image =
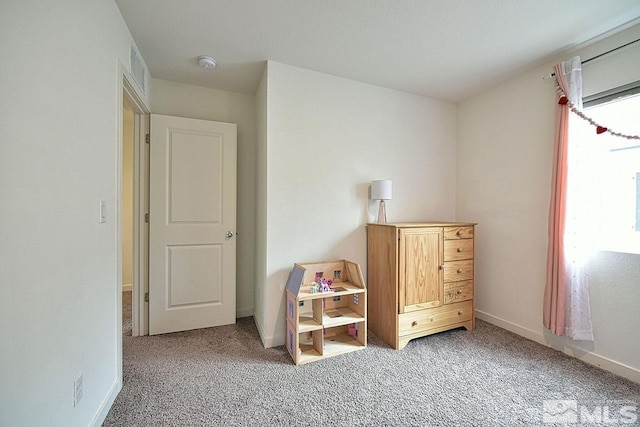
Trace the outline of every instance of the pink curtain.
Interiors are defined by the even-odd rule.
[[[556,106],[556,125],[551,197],[549,216],[547,268],[547,278],[544,296],[543,319],[544,326],[557,335],[564,335],[566,323],[565,314],[566,299],[570,280],[569,274],[566,269],[566,264],[564,248],[567,176],[567,162],[569,127],[568,125],[570,109],[564,99],[560,98]],[[562,64],[556,64],[555,69],[555,76],[563,92],[569,94],[569,89],[564,74]]]

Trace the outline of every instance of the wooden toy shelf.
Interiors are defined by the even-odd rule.
[[[367,339],[366,309],[367,305],[365,284],[358,264],[346,260],[294,264],[287,283],[286,346],[296,364],[301,364],[365,348]],[[333,281],[332,288],[334,292],[313,292],[311,284],[322,278]]]

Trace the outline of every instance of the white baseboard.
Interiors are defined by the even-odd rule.
[[[132,284],[122,284],[122,289],[123,293],[125,291],[132,291]]]
[[[270,348],[279,346],[284,345],[285,341],[285,334],[283,330],[282,334],[266,336],[264,332],[260,323],[254,318],[254,321],[263,345],[266,348]]]
[[[513,323],[489,314],[475,309],[476,317],[477,318],[509,331],[526,338],[537,342],[546,346],[548,346],[544,339],[543,335],[531,330],[520,326]]]
[[[274,335],[267,337],[263,338],[263,344],[265,348],[270,348],[284,345],[285,343],[285,336],[284,332],[281,334]]]
[[[253,311],[253,307],[245,307],[241,308],[236,308],[236,318],[241,318],[253,316],[254,312]]]
[[[103,401],[98,411],[92,421],[90,425],[93,427],[100,427],[103,423],[115,400],[122,388],[122,382],[117,380],[111,387],[109,392]]]
[[[640,383],[640,370],[610,359],[579,347],[570,345],[566,340],[560,337],[546,337],[538,332],[534,331],[484,312],[477,310],[475,312],[477,318],[536,342],[576,358],[584,362],[608,371],[625,378],[636,383]]]
[[[258,321],[256,317],[254,315],[254,322],[260,338],[262,342],[266,349],[265,343],[264,334],[262,327],[262,326]]]

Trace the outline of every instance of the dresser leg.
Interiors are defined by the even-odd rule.
[[[471,331],[475,329],[475,318],[472,319],[472,320],[465,322],[461,325],[464,327],[468,330]]]

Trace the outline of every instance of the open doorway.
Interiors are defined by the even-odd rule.
[[[148,290],[148,230],[149,146],[148,141],[149,119],[148,110],[125,74],[123,74],[121,141],[119,160],[119,210],[118,215],[120,248],[119,253],[120,277],[122,292],[122,333],[129,336],[148,335],[148,301],[146,297]]]
[[[134,262],[133,251],[134,218],[133,211],[133,194],[134,184],[133,180],[134,164],[134,139],[135,131],[134,120],[135,116],[133,110],[124,103],[123,107],[122,136],[122,170],[121,189],[122,201],[121,205],[122,271],[121,277],[122,291],[122,332],[124,336],[132,336],[132,301],[133,279],[133,266]]]

